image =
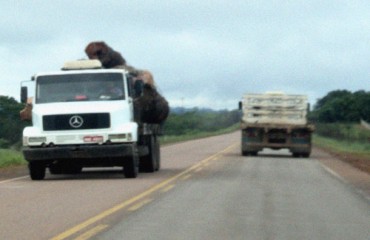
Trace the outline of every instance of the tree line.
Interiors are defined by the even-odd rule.
[[[336,90],[330,92],[325,96],[317,101],[312,112],[310,112],[309,117],[311,121],[319,123],[358,123],[361,119],[370,122],[370,92],[368,91],[361,90],[353,92],[346,90]]]

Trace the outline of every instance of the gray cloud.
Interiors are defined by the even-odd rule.
[[[4,1],[0,10],[3,24],[0,25],[0,47],[2,74],[0,85],[0,94],[18,97],[20,80],[28,79],[34,72],[59,70],[64,61],[86,57],[83,50],[90,41],[103,40],[122,53],[128,62],[134,66],[151,70],[162,92],[169,100],[171,105],[180,105],[234,109],[243,92],[263,92],[271,90],[280,90],[292,93],[308,94],[311,102],[333,90],[346,89],[353,91],[361,89],[369,90],[369,79],[370,6],[367,1],[270,1],[266,2],[256,1],[150,1],[54,1],[50,4],[40,0],[30,2],[22,0],[19,1]]]

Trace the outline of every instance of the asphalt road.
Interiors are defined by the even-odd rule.
[[[122,173],[116,169],[88,171],[78,175],[47,175],[45,181],[31,181],[27,176],[8,180],[0,180],[0,239],[245,239],[287,239],[343,239],[370,240],[370,202],[349,185],[340,180],[323,166],[317,159],[293,159],[287,151],[265,151],[256,157],[244,157],[240,156],[239,132],[227,135],[188,142],[162,147],[162,170],[155,173],[141,173],[137,179],[125,179]]]

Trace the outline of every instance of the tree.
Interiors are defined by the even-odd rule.
[[[361,119],[368,121],[370,120],[370,93],[363,90],[358,91],[353,93],[349,91],[345,90],[336,90],[331,92],[330,92],[324,97],[318,100],[314,108],[314,111],[310,114],[310,118],[316,121],[329,123],[338,122],[357,122]]]
[[[4,148],[12,145],[16,143],[21,141],[22,132],[27,123],[21,121],[19,117],[19,112],[24,106],[13,98],[4,96],[0,96],[0,147]]]

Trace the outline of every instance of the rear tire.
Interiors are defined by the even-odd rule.
[[[46,177],[45,176],[46,167],[44,163],[35,162],[31,162],[27,165],[29,166],[29,170],[30,176],[32,180],[42,180]]]
[[[156,137],[155,140],[156,157],[156,169],[154,170],[158,171],[160,170],[161,164],[161,158],[160,149],[160,145],[158,137]]]
[[[159,146],[157,142],[157,140],[155,136],[150,135],[146,137],[147,142],[147,146],[149,151],[148,155],[144,156],[140,158],[140,171],[149,172],[153,172],[157,170],[158,168],[158,151]]]

